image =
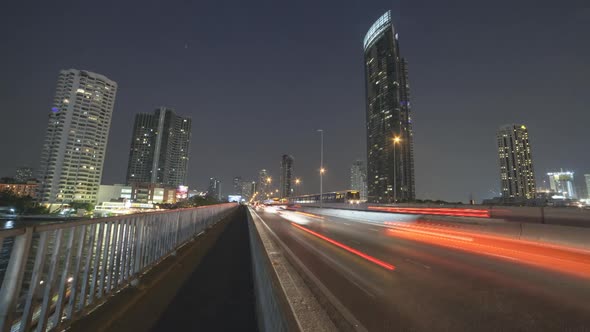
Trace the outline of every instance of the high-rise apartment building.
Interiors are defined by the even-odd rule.
[[[82,70],[69,69],[60,71],[53,104],[49,113],[49,119],[43,147],[39,172],[39,201],[43,203],[58,203],[79,202],[96,203],[98,190],[101,180],[108,137],[117,89],[117,83],[102,75]]]
[[[292,195],[293,175],[293,168],[294,158],[291,156],[286,154],[282,156],[281,163],[280,186],[280,197],[283,198],[289,197]]]
[[[207,193],[208,196],[213,197],[218,200],[221,200],[221,182],[216,178],[212,177],[210,179],[208,188]]]
[[[398,35],[392,23],[391,12],[387,11],[371,26],[364,39],[365,82],[366,92],[367,162],[368,201],[375,202],[410,201],[415,199],[415,191],[412,124],[410,102],[410,90],[408,80],[407,61],[399,54]]]
[[[367,194],[366,169],[363,160],[356,160],[352,165],[350,171],[350,189],[359,191],[361,200],[367,200]]]
[[[497,138],[500,172],[502,197],[509,199],[531,199],[535,198],[536,188],[530,143],[527,128],[523,125],[510,124],[501,127],[497,133]]]
[[[574,182],[574,172],[561,170],[557,172],[551,172],[547,174],[549,178],[549,182],[551,190],[566,199],[576,199],[577,197]]]
[[[187,179],[189,159],[189,148],[191,136],[191,118],[177,115],[173,109],[161,107],[153,113],[140,113],[136,115],[132,136],[127,173],[127,183],[155,183],[176,187],[187,184]]]

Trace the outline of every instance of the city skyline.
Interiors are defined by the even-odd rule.
[[[411,78],[417,136],[415,145],[417,197],[466,201],[471,191],[477,199],[494,196],[487,191],[499,189],[494,141],[489,139],[501,123],[524,122],[535,134],[535,166],[539,175],[558,168],[571,169],[578,174],[588,173],[589,157],[568,154],[560,147],[573,144],[571,149],[583,151],[582,139],[564,139],[553,133],[565,131],[581,138],[587,118],[581,110],[587,99],[580,88],[585,79],[581,72],[572,69],[588,50],[562,32],[585,27],[575,8],[557,9],[541,4],[532,9],[514,5],[510,14],[498,15],[500,22],[494,22],[495,33],[509,37],[492,46],[486,44],[492,22],[488,22],[478,8],[466,5],[454,12],[439,6],[424,10],[411,6],[403,7],[384,2],[365,8],[343,3],[332,23],[323,21],[329,5],[306,18],[326,30],[305,28],[295,34],[296,23],[305,15],[298,5],[277,33],[290,33],[310,47],[297,50],[303,59],[323,52],[307,52],[327,35],[340,37],[320,49],[325,53],[311,72],[301,71],[293,82],[309,107],[304,107],[295,95],[283,92],[284,77],[273,77],[274,62],[263,68],[255,60],[258,54],[247,53],[240,60],[246,74],[260,73],[262,79],[278,78],[281,83],[269,89],[273,97],[253,114],[256,122],[245,119],[231,102],[211,103],[207,97],[210,90],[197,80],[186,87],[165,87],[147,79],[139,69],[148,68],[142,61],[124,68],[124,59],[138,55],[124,51],[104,60],[94,55],[97,46],[87,45],[88,57],[81,57],[75,46],[46,55],[48,62],[34,63],[35,81],[17,75],[24,62],[14,58],[14,69],[6,68],[10,96],[5,97],[8,107],[20,112],[6,112],[2,136],[2,150],[15,157],[1,165],[2,176],[13,174],[15,166],[27,164],[37,168],[39,151],[43,139],[39,133],[50,102],[55,74],[59,69],[73,67],[102,73],[125,86],[115,109],[103,183],[121,183],[125,175],[119,164],[128,148],[114,142],[129,142],[132,114],[139,110],[153,108],[162,101],[178,109],[200,110],[189,115],[200,115],[197,131],[208,139],[193,146],[191,154],[203,158],[190,167],[190,186],[204,189],[210,176],[218,176],[225,183],[230,183],[236,160],[247,160],[240,171],[245,177],[254,176],[259,168],[267,167],[274,180],[278,179],[278,168],[271,168],[277,155],[283,151],[298,156],[298,172],[305,181],[307,192],[315,192],[317,162],[315,128],[321,127],[326,129],[326,190],[339,190],[346,186],[349,161],[364,154],[363,106],[362,79],[361,40],[368,26],[385,10],[393,7],[394,22],[404,42],[404,55],[411,59]],[[184,85],[192,69],[205,72],[199,76],[206,80],[210,72],[194,65],[212,55],[205,52],[201,58],[195,58],[195,51],[201,52],[214,40],[219,42],[215,54],[225,48],[220,38],[201,35],[190,38],[188,49],[184,48],[185,41],[179,42],[179,48],[163,48],[168,52],[159,55],[163,63],[154,67],[150,75],[173,81],[176,76]],[[290,101],[301,112],[286,129],[287,120],[273,117],[281,100]],[[567,36],[558,40],[555,49],[541,49],[552,61],[542,58],[532,64],[525,59],[537,54],[547,33],[552,36]],[[238,146],[219,141],[237,141],[243,134],[251,131],[262,132],[253,139],[258,143],[247,151],[239,151]],[[525,17],[550,17],[554,15],[571,18],[567,24],[545,28]],[[318,77],[333,77],[336,72],[346,78],[337,81],[321,78],[317,84],[336,87],[337,93],[324,89],[324,98],[314,96],[317,85],[303,86],[301,82],[312,82]],[[526,80],[547,66],[551,62],[549,78],[559,84],[551,84],[551,94],[543,80]],[[511,49],[509,62],[496,63],[498,53],[486,55],[492,48]],[[561,114],[568,119],[567,124],[550,121],[557,99]],[[238,128],[228,124],[219,125],[219,114],[240,119]],[[441,23],[435,12],[448,13],[457,23]],[[8,139],[29,128],[31,133],[17,143]],[[531,97],[532,91],[553,97],[538,103]],[[529,43],[519,48],[523,33],[535,31]],[[31,48],[15,46],[13,39],[9,43],[26,57]],[[30,40],[34,49],[46,36],[42,34]],[[154,45],[155,41],[140,39],[140,46]],[[470,151],[468,164],[461,156],[461,151]],[[147,18],[157,13],[153,8],[145,8]],[[262,40],[272,40],[273,33],[259,35]],[[437,49],[441,54],[434,59],[428,49]],[[471,31],[457,30],[461,24],[473,27]],[[253,88],[267,86],[263,81],[254,81]],[[439,29],[431,36],[426,34],[434,25]],[[452,89],[442,84],[452,77]],[[247,103],[256,104],[257,98],[246,97]],[[303,120],[317,115],[313,125]],[[292,61],[294,71],[304,63]],[[487,7],[490,16],[500,9]],[[248,89],[244,88],[236,96],[246,96]],[[289,114],[290,105],[278,114]],[[261,5],[261,14],[271,9]],[[38,10],[60,10],[49,6]],[[72,14],[82,8],[68,8]],[[177,31],[173,26],[162,33]],[[336,61],[331,49],[339,52]],[[249,33],[264,28],[254,26]],[[18,123],[26,123],[28,128],[18,127]],[[49,26],[48,33],[60,28]],[[330,104],[336,95],[342,99]],[[492,99],[498,95],[505,95],[501,100]],[[209,84],[217,85],[216,81],[208,79]],[[168,61],[177,62],[183,66],[176,66]],[[187,91],[200,91],[196,96]],[[273,128],[273,124],[279,124],[280,130]],[[215,158],[218,153],[228,157]],[[237,75],[238,82],[246,77]],[[495,93],[486,95],[489,88]],[[336,113],[339,121],[332,121]],[[477,41],[471,36],[482,36]],[[237,88],[230,82],[228,88]],[[511,80],[506,82],[507,71]]]

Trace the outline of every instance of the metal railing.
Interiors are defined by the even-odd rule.
[[[219,220],[238,205],[234,204],[221,204],[211,206],[154,213],[130,215],[53,224],[38,225],[24,228],[0,231],[0,248],[7,260],[0,292],[0,331],[46,331],[65,327],[73,320],[105,301],[107,297],[123,288],[186,242]]]

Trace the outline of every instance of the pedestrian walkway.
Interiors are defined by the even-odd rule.
[[[152,330],[159,331],[257,331],[257,324],[255,314],[255,303],[251,264],[250,249],[246,209],[242,206],[239,211],[235,213],[216,243],[182,287]]]

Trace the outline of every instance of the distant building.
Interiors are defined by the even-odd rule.
[[[291,196],[293,192],[293,168],[294,158],[291,156],[286,154],[282,156],[281,163],[280,186],[280,198],[286,198]]]
[[[19,182],[9,183],[0,183],[0,191],[9,191],[18,196],[22,197],[29,196],[35,198],[37,193],[38,187],[38,183],[35,181],[31,181],[24,183]]]
[[[408,79],[408,67],[405,58],[401,56],[399,49],[398,35],[392,22],[391,12],[387,10],[370,28],[364,38],[364,53],[366,104],[367,152],[368,191],[368,199],[372,202],[387,203],[395,201],[411,201],[415,199],[415,191],[412,120],[410,101],[410,91]]]
[[[360,200],[367,200],[367,188],[366,169],[363,160],[357,160],[351,165],[350,176],[350,189],[360,191]]]
[[[246,199],[248,199],[252,197],[256,190],[256,182],[252,181],[245,181],[243,182],[242,183],[242,196]]]
[[[587,193],[587,199],[590,199],[590,174],[585,174],[584,177],[585,177],[585,181]]]
[[[243,195],[242,190],[243,192],[242,183],[242,178],[239,176],[237,176],[233,178],[233,194],[239,195]]]
[[[558,172],[553,172],[547,173],[551,190],[557,194],[565,199],[576,199],[577,197],[574,184],[574,172],[562,170]]]
[[[38,200],[42,203],[63,203],[75,202],[96,203],[99,187],[101,180],[108,137],[117,89],[117,83],[102,75],[82,70],[69,69],[60,71],[53,103],[48,115],[48,123],[40,162]]]
[[[136,115],[132,136],[127,173],[127,184],[138,183],[147,183],[162,184],[167,186],[178,187],[187,183],[187,179],[189,160],[189,148],[191,136],[191,118],[177,115],[174,110],[164,107],[160,107],[153,113],[140,113]]]
[[[34,173],[33,168],[29,167],[20,167],[16,169],[15,180],[20,183],[25,183],[34,179]]]
[[[118,184],[110,185],[101,185],[99,190],[98,199],[99,204],[106,202],[128,202],[154,204],[172,204],[177,202],[177,188],[170,186],[165,186],[160,184],[148,183],[134,183],[131,185]]]
[[[210,179],[208,188],[207,193],[208,196],[213,197],[218,200],[221,200],[221,182],[217,179],[213,177]]]
[[[100,204],[104,202],[110,202],[130,200],[132,199],[132,187],[122,184],[114,184],[112,185],[100,185],[98,195],[97,203]]]
[[[512,124],[503,126],[498,130],[497,139],[500,173],[502,197],[506,199],[535,199],[536,188],[531,149],[527,128],[523,125]]]
[[[259,195],[263,195],[266,196],[266,194],[270,194],[271,190],[271,179],[269,174],[266,169],[263,169],[259,171],[258,189]]]
[[[177,187],[163,185],[159,184],[149,183],[133,183],[132,187],[131,198],[131,202],[142,203],[151,203],[158,204],[162,203],[169,204],[173,204],[177,202]]]

